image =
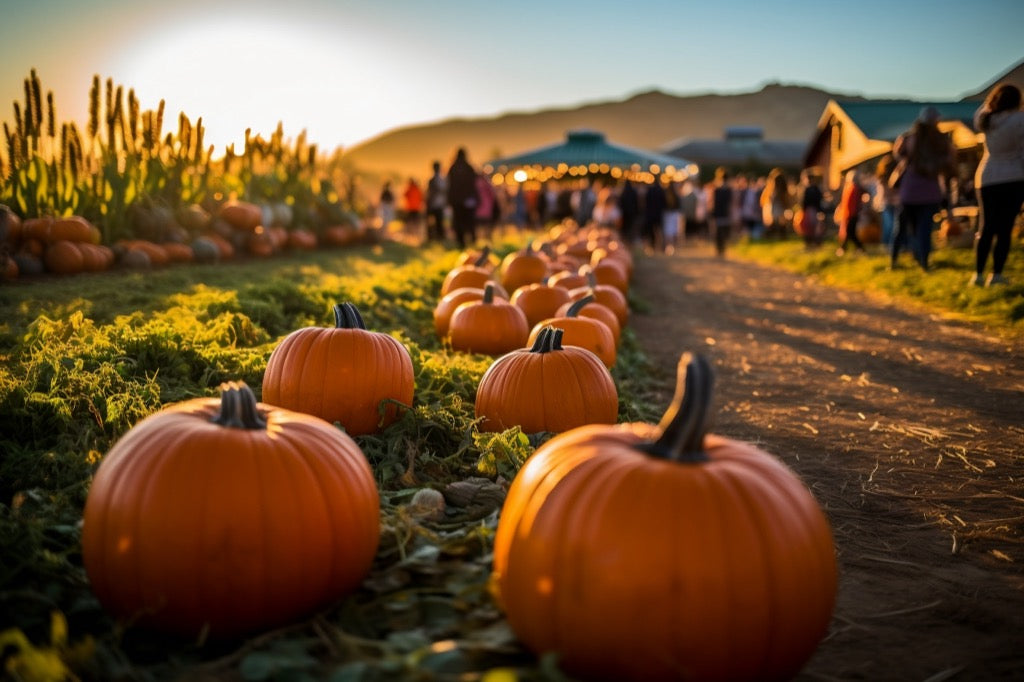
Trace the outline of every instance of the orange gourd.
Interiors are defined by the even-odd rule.
[[[522,309],[530,325],[534,326],[545,319],[554,316],[559,307],[571,301],[568,290],[564,288],[551,285],[546,281],[528,284],[520,287],[513,292],[510,302]]]
[[[399,405],[412,406],[415,388],[412,361],[408,351],[398,340],[384,333],[368,331],[357,308],[351,302],[334,306],[335,324],[333,328],[309,327],[293,331],[274,349],[268,361],[262,385],[263,400],[268,403],[314,415],[329,422],[339,422],[351,435],[364,435],[378,432],[395,421],[399,415]]]
[[[92,242],[93,234],[93,227],[91,223],[81,216],[71,216],[55,219],[51,225],[47,237],[48,242],[53,242],[65,240],[75,242]]]
[[[592,352],[573,346],[562,346],[562,330],[546,326],[537,336],[531,348],[515,350],[497,359],[488,369],[479,382],[474,409],[482,431],[501,431],[518,425],[526,433],[551,432],[557,433],[588,424],[614,424],[618,413],[618,396],[614,382],[608,370]]]
[[[534,249],[531,243],[521,251],[510,253],[503,259],[501,267],[501,284],[510,292],[522,286],[543,281],[548,274],[548,260],[539,252]]]
[[[544,319],[532,328],[528,344],[533,344],[546,327],[555,327],[561,329],[563,333],[561,340],[566,345],[581,347],[595,354],[607,368],[613,367],[617,356],[615,339],[609,327],[602,321],[589,317],[580,317],[579,312],[583,307],[592,302],[592,297],[584,297],[570,305],[565,314]]]
[[[263,211],[261,207],[253,203],[242,201],[229,201],[222,205],[218,211],[218,217],[225,221],[235,229],[247,232],[251,232],[263,222]]]
[[[483,299],[476,301],[470,301],[460,304],[453,313],[449,322],[448,337],[453,350],[498,356],[523,347],[526,343],[529,335],[529,326],[525,315],[520,308],[503,299],[495,297],[495,286],[489,282],[485,287]]]
[[[828,627],[838,588],[835,550],[828,520],[802,481],[781,461],[753,445],[706,433],[713,379],[708,361],[683,354],[675,398],[659,426],[641,423],[581,427],[555,437],[536,450],[514,479],[502,509],[494,543],[493,587],[515,635],[538,655],[554,654],[567,672],[580,677],[621,680],[691,679],[696,680],[783,680],[792,678],[811,656]]]
[[[458,306],[465,302],[482,300],[485,294],[485,288],[462,287],[449,292],[440,299],[433,312],[433,319],[435,330],[439,338],[443,340],[447,336],[451,317]],[[500,297],[502,293],[494,288],[494,295]]]
[[[85,266],[85,261],[77,243],[66,240],[62,240],[53,243],[46,247],[44,255],[44,260],[47,270],[59,274],[73,274],[81,272]]]
[[[143,420],[126,433],[102,460],[88,491],[82,533],[82,558],[92,588],[103,607],[125,622],[195,638],[201,635],[235,636],[285,624],[328,605],[354,590],[368,573],[379,542],[379,498],[372,471],[362,451],[346,433],[315,417],[260,403],[245,384],[225,384],[219,398],[200,398],[172,405]]]

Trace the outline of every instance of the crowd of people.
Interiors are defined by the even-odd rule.
[[[979,214],[975,272],[970,283],[989,286],[1004,283],[1003,268],[1008,257],[1014,224],[1024,203],[1024,119],[1019,88],[1005,82],[995,87],[975,115],[975,129],[986,134],[984,151],[978,168],[958,168],[955,148],[949,136],[939,130],[940,111],[924,106],[912,128],[897,138],[891,151],[873,165],[849,169],[837,191],[826,187],[823,178],[809,169],[794,177],[778,167],[763,175],[718,169],[708,183],[692,177],[680,182],[668,181],[649,183],[588,177],[546,181],[543,185],[492,184],[488,176],[472,166],[465,149],[460,148],[446,170],[435,160],[424,192],[413,178],[402,193],[402,212],[408,228],[422,229],[426,241],[452,240],[463,249],[501,224],[530,229],[570,219],[581,225],[592,224],[616,229],[626,241],[649,252],[672,253],[688,240],[699,239],[712,243],[721,257],[736,238],[780,238],[796,232],[809,250],[821,247],[826,237],[834,235],[838,243],[837,256],[866,251],[865,240],[880,242],[890,258],[890,269],[901,268],[900,253],[909,250],[920,269],[929,270],[935,217],[959,205],[977,205]],[[384,184],[379,199],[378,213],[385,224],[396,216],[396,198],[389,182]],[[984,274],[990,255],[992,264],[988,277]]]

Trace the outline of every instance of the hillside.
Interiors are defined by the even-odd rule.
[[[769,84],[757,92],[727,95],[713,94],[677,96],[657,91],[644,92],[621,101],[594,103],[570,109],[549,109],[531,113],[515,113],[484,119],[456,119],[393,130],[348,150],[344,155],[362,170],[372,172],[397,172],[402,175],[426,176],[432,160],[438,159],[447,167],[457,146],[465,146],[473,163],[480,164],[491,158],[561,141],[569,129],[590,128],[604,132],[611,142],[654,150],[681,137],[718,138],[729,125],[755,125],[763,127],[766,138],[800,140],[810,138],[827,101],[834,97],[850,97],[801,86]]]
[[[538,146],[556,143],[564,139],[566,131],[577,128],[589,128],[602,131],[611,142],[655,150],[682,138],[720,138],[726,127],[736,125],[761,126],[767,139],[782,140],[810,140],[828,99],[864,100],[863,97],[828,92],[810,87],[772,83],[755,92],[734,94],[673,95],[655,90],[638,94],[623,100],[593,103],[571,108],[555,108],[532,112],[511,113],[491,118],[455,119],[392,130],[346,151],[345,157],[369,175],[396,173],[403,176],[428,177],[431,160],[438,159],[446,168],[458,146],[465,146],[472,162],[477,165],[497,156],[513,154]],[[1024,60],[963,99],[983,99],[994,84],[1006,80],[1024,88],[1024,65]]]

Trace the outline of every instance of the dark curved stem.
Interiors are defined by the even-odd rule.
[[[640,449],[654,456],[681,462],[695,463],[709,461],[704,448],[704,438],[708,429],[714,378],[713,367],[704,356],[687,352],[682,355],[678,367],[676,390],[673,400],[659,424],[662,433],[658,440],[644,445]]]
[[[481,250],[481,254],[478,258],[474,263],[474,266],[483,268],[488,262],[490,251],[490,246],[485,244]]]
[[[225,427],[252,430],[266,429],[268,423],[258,409],[255,394],[244,382],[227,382],[220,386],[221,407],[220,412],[210,421]]]
[[[542,353],[563,350],[561,342],[564,332],[562,329],[550,326],[542,328],[535,340],[534,345],[531,347],[530,352]]]
[[[365,330],[365,324],[357,308],[351,303],[342,303],[334,306],[333,311],[334,311],[336,328],[343,329],[361,329]]]
[[[487,304],[491,304],[493,303],[495,292],[493,283],[488,282],[484,288],[484,292],[482,300],[482,303]]]
[[[567,310],[565,316],[566,317],[574,318],[578,316],[581,310],[588,304],[594,301],[594,297],[593,293],[590,293],[583,297],[582,297],[573,303]]]

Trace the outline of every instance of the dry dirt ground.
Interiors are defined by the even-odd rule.
[[[798,680],[1024,680],[1024,341],[1000,340],[981,329],[880,297],[824,286],[806,277],[729,258],[720,261],[705,245],[694,245],[669,256],[638,258],[634,286],[646,308],[630,321],[642,345],[664,372],[664,402],[670,399],[676,364],[683,349],[710,355],[717,369],[715,433],[755,442],[790,465],[808,485],[832,521],[840,570],[839,594],[830,630]]]

